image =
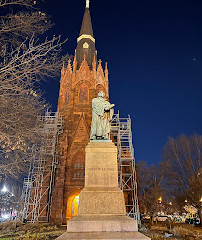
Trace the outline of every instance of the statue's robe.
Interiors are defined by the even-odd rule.
[[[111,109],[111,104],[104,99],[105,98],[97,97],[99,98],[94,98],[92,101],[92,119],[91,130],[91,134],[90,138],[92,139],[96,139],[96,137],[107,139],[109,138],[110,128],[110,122],[112,119],[113,113],[113,109]]]

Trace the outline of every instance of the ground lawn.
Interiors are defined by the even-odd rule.
[[[0,224],[0,240],[38,240],[36,239],[44,240],[52,240],[63,234],[66,230],[66,226],[60,226],[52,225],[47,223],[35,224],[29,224],[31,223],[24,224],[20,222],[8,222]],[[162,223],[157,223],[152,226],[148,223],[144,223],[139,231],[148,236],[153,240],[167,240],[165,239],[172,240],[202,240],[202,228],[186,224]]]

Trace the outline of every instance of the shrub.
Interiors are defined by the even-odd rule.
[[[48,240],[48,238],[45,234],[41,233],[39,233],[35,234],[37,233],[33,234],[27,233],[26,235],[15,238],[17,240]]]
[[[150,235],[151,240],[166,240],[167,238],[161,235],[152,235],[154,234]]]

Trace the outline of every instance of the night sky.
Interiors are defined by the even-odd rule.
[[[116,104],[116,110],[120,110],[121,117],[126,117],[130,114],[132,121],[133,139],[136,157],[136,161],[146,161],[150,164],[156,164],[161,160],[162,149],[169,136],[177,137],[181,134],[191,135],[195,133],[202,134],[202,113],[201,109],[202,99],[202,0],[197,0],[91,0],[90,9],[98,56],[103,62],[108,62],[109,72],[110,102]],[[42,11],[48,12],[56,26],[48,33],[57,35],[61,34],[63,39],[68,38],[68,42],[63,47],[65,53],[74,54],[77,38],[79,34],[85,7],[85,0],[48,0],[42,6]],[[52,110],[56,112],[59,87],[59,79],[49,81],[44,84],[45,96],[52,106]]]

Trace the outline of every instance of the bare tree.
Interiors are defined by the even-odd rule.
[[[32,145],[40,140],[36,130],[37,117],[43,112],[47,105],[41,96],[38,83],[43,79],[48,78],[53,78],[58,75],[61,65],[60,51],[62,43],[59,37],[54,36],[50,39],[46,38],[43,42],[39,36],[49,29],[52,25],[47,14],[40,11],[36,8],[36,1],[28,0],[0,0],[0,8],[4,14],[0,18],[0,175],[10,175],[15,176],[26,168],[31,152]]]
[[[160,162],[158,166],[153,166],[149,167],[146,162],[142,161],[139,161],[137,165],[140,193],[140,204],[141,208],[145,211],[150,214],[151,218],[151,222],[153,223],[154,216],[158,213],[157,212],[161,210],[162,206],[162,201],[157,200],[165,193],[163,182],[165,176],[166,164]]]
[[[202,197],[202,169],[201,164],[202,160],[201,156],[202,148],[202,136],[198,135],[195,135],[188,137],[182,134],[178,139],[170,138],[164,148],[164,158],[169,165],[167,176],[168,179],[167,184],[171,186],[173,190],[173,193],[175,196],[181,203],[183,206],[185,201],[192,205],[198,209],[200,218],[202,223],[202,202],[200,201]]]

